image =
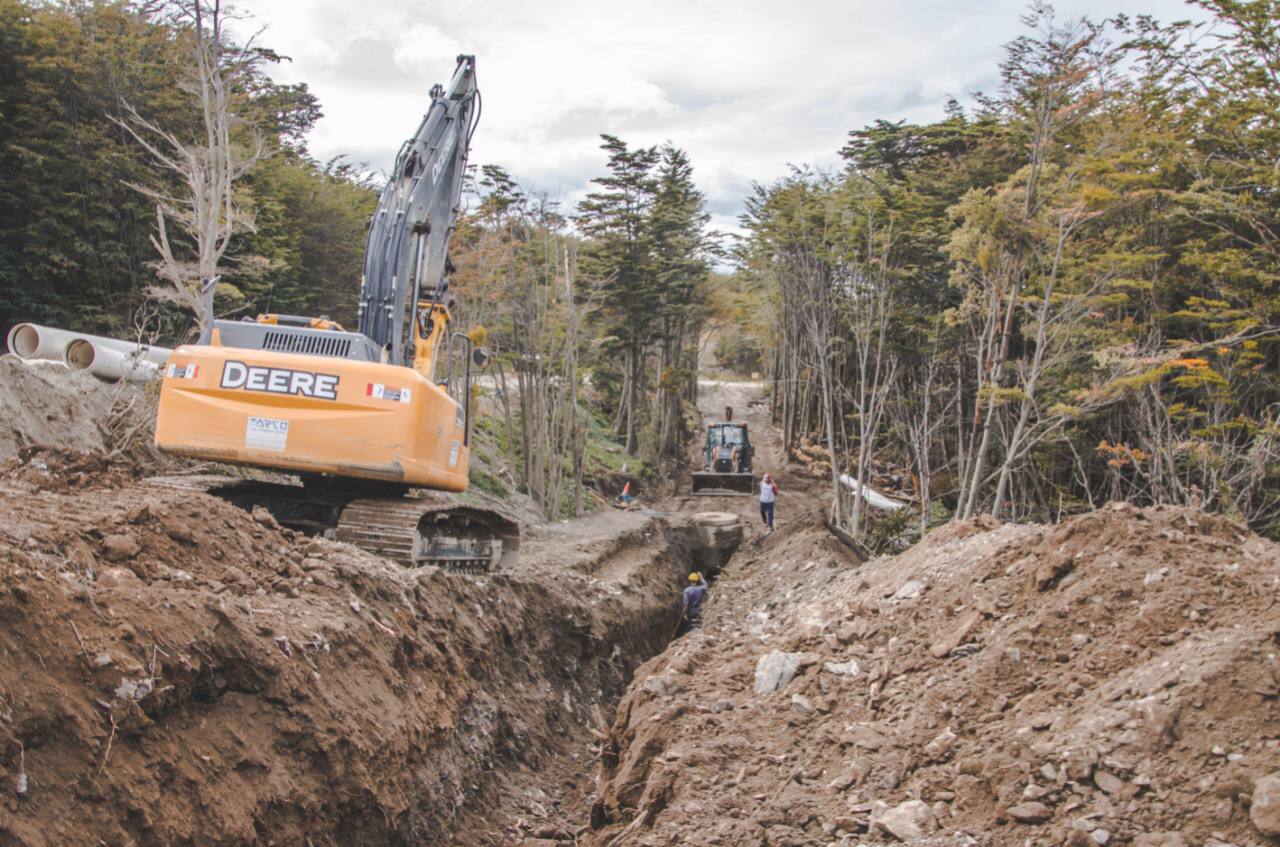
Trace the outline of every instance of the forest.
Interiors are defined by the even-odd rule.
[[[259,44],[236,42],[202,3],[0,1],[0,167],[6,175],[0,195],[0,328],[25,320],[89,332],[175,343],[192,339],[201,321],[200,280],[218,276],[213,312],[221,319],[267,313],[324,316],[353,326],[367,229],[384,177],[360,162],[314,160],[306,138],[323,109],[305,85],[277,85],[269,74],[286,58]],[[640,480],[683,456],[696,397],[696,355],[714,246],[706,232],[707,215],[686,154],[674,145],[635,148],[604,134],[598,187],[572,210],[522,188],[498,165],[472,171],[451,252],[459,322],[490,348],[498,380],[496,420],[482,422],[481,436],[503,455],[513,487],[527,492],[548,515],[583,513],[587,456],[593,450],[607,474],[595,487],[621,485],[623,476]],[[203,228],[194,185],[225,194],[226,206]],[[615,438],[622,439],[621,462],[600,454]],[[200,137],[206,129],[227,143],[207,146]],[[220,103],[221,126],[202,104]],[[226,166],[219,174],[215,149],[226,150]]]
[[[1005,46],[997,90],[940,104],[940,119],[921,125],[887,118],[850,130],[837,167],[799,165],[745,197],[741,236],[713,234],[691,158],[675,143],[638,147],[601,129],[601,169],[588,196],[570,208],[525,187],[497,164],[473,170],[451,255],[462,326],[494,352],[497,412],[482,424],[521,487],[549,516],[583,512],[585,460],[602,432],[618,438],[628,476],[679,469],[699,428],[695,409],[700,351],[710,345],[722,374],[763,373],[788,451],[821,459],[831,485],[831,520],[873,551],[895,548],[953,516],[1049,521],[1115,500],[1202,505],[1280,538],[1280,356],[1275,339],[1280,316],[1280,7],[1272,0],[1202,0],[1208,22],[1071,18],[1037,2],[1025,13],[1023,34]],[[0,1],[0,327],[21,319],[98,332],[182,340],[193,330],[189,284],[175,281],[198,240],[170,207],[182,184],[158,140],[197,137],[203,122],[189,82],[191,23],[162,3]],[[306,138],[324,108],[305,85],[277,85],[270,71],[288,59],[259,44],[227,44],[225,76],[240,164],[219,259],[218,316],[275,312],[352,319],[367,227],[380,179],[364,162],[314,160]],[[910,480],[897,493],[915,501],[910,519],[872,512],[853,480],[871,481],[891,471]]]
[[[1203,1],[1207,23],[1119,17],[1102,22],[1063,17],[1037,3],[1024,16],[1024,34],[1005,47],[998,88],[968,108],[950,102],[942,119],[924,126],[884,120],[850,131],[839,171],[800,167],[781,180],[755,187],[742,222],[750,234],[740,249],[742,285],[769,303],[773,320],[726,355],[760,355],[774,381],[773,408],[790,448],[824,452],[830,467],[834,519],[873,546],[897,543],[946,519],[987,513],[1004,520],[1053,520],[1115,500],[1192,505],[1223,512],[1274,538],[1280,534],[1280,352],[1275,341],[1280,312],[1280,9],[1275,2]],[[874,519],[842,474],[866,481],[885,468],[909,469],[911,493],[921,505],[915,532],[897,519]]]
[[[148,191],[173,188],[177,177],[160,166],[129,132],[131,118],[184,137],[196,133],[200,124],[199,104],[185,84],[189,49],[179,37],[180,23],[159,4],[107,3],[42,3],[2,0],[0,11],[0,203],[0,326],[23,320],[121,336],[142,333],[176,341],[188,330],[188,319],[166,298],[157,298],[156,202]],[[353,315],[366,223],[377,197],[358,162],[313,160],[306,151],[305,136],[323,112],[305,85],[283,86],[270,81],[268,69],[284,59],[265,48],[250,47],[234,69],[235,113],[262,140],[264,153],[237,187],[248,223],[228,247],[218,302],[220,315],[271,311],[296,314],[331,313],[338,321]],[[184,249],[182,232],[173,231],[174,250]]]

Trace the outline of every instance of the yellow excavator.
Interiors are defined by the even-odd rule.
[[[256,320],[215,320],[199,343],[176,348],[167,363],[161,388],[155,442],[161,450],[178,455],[283,472],[287,481],[218,479],[201,487],[247,508],[266,507],[282,525],[337,538],[412,565],[430,564],[480,573],[511,561],[519,544],[517,522],[467,496],[470,449],[471,367],[484,364],[485,354],[463,333],[450,331],[448,243],[457,218],[467,155],[480,110],[474,56],[460,56],[449,87],[433,86],[430,106],[414,136],[403,145],[370,225],[355,333],[326,318],[260,314]],[[214,279],[205,283],[205,305],[211,314]]]

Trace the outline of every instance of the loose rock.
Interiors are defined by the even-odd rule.
[[[1112,794],[1120,790],[1124,785],[1124,781],[1112,774],[1101,770],[1094,773],[1093,778],[1095,785],[1105,793]]]
[[[932,761],[941,761],[947,758],[951,753],[956,737],[955,733],[948,727],[925,746],[924,751],[925,756]]]
[[[756,668],[754,689],[757,694],[764,694],[785,688],[794,676],[800,665],[802,654],[774,650],[760,658]]]
[[[911,800],[891,808],[884,807],[880,812],[873,811],[870,826],[872,831],[886,834],[903,841],[909,841],[921,838],[936,831],[938,826],[935,816],[929,805],[919,800]]]
[[[107,535],[102,542],[105,555],[108,561],[115,562],[125,561],[134,558],[141,550],[141,546],[135,536],[129,533]]]
[[[1268,836],[1280,836],[1280,770],[1258,780],[1252,795],[1252,801],[1250,807],[1250,819],[1259,832]]]
[[[857,661],[852,659],[844,663],[828,662],[824,663],[824,669],[831,673],[844,676],[856,676],[859,672],[860,668]]]
[[[1020,823],[1029,824],[1041,823],[1048,820],[1052,815],[1051,809],[1039,802],[1024,802],[1009,808],[1008,813],[1010,818]]]

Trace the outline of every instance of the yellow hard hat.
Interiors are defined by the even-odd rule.
[[[701,581],[701,577],[699,573],[694,572],[689,575],[688,579],[692,583],[696,583]]]

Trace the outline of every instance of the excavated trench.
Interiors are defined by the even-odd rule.
[[[652,519],[608,539],[572,546],[554,537],[530,544],[523,563],[510,573],[477,578],[447,576],[466,592],[497,599],[499,641],[466,650],[461,674],[473,689],[458,708],[453,729],[416,767],[437,783],[388,828],[360,809],[343,818],[333,835],[334,843],[422,844],[433,843],[512,845],[530,838],[570,842],[586,822],[596,771],[595,752],[637,667],[668,646],[679,611],[680,592],[690,567],[723,561],[725,552],[708,548],[706,532],[692,524]],[[491,620],[496,612],[477,605],[476,618]]]
[[[0,484],[0,775],[10,790],[0,791],[0,845],[129,844],[513,845],[527,838],[570,840],[587,822],[600,751],[619,701],[638,666],[667,647],[689,567],[708,558],[689,520],[617,513],[533,531],[513,572],[476,577],[405,568],[347,545],[293,533],[208,495],[143,484],[45,456],[43,466],[23,464]]]
[[[589,819],[600,756],[617,706],[638,667],[669,645],[688,571],[696,567],[712,578],[733,551],[709,543],[688,517],[606,512],[575,524],[535,527],[512,572],[478,577],[406,568],[347,545],[304,536],[203,493],[144,484],[138,470],[47,448],[0,467],[0,802],[0,847],[52,844],[155,845],[518,844],[527,839],[571,841]]]
[[[590,591],[600,586],[607,597],[597,607],[599,631],[560,622],[564,633],[553,653],[559,676],[546,697],[547,711],[555,716],[540,737],[501,734],[494,756],[504,761],[509,772],[495,777],[491,790],[476,795],[450,834],[456,844],[520,844],[526,839],[571,843],[585,830],[593,800],[599,753],[618,704],[638,667],[664,650],[672,640],[680,609],[680,594],[690,569],[699,569],[712,581],[740,544],[741,532],[735,516],[719,514],[668,521],[653,521],[642,528],[617,535],[589,558],[567,563],[571,582]],[[630,596],[638,603],[618,602]]]

